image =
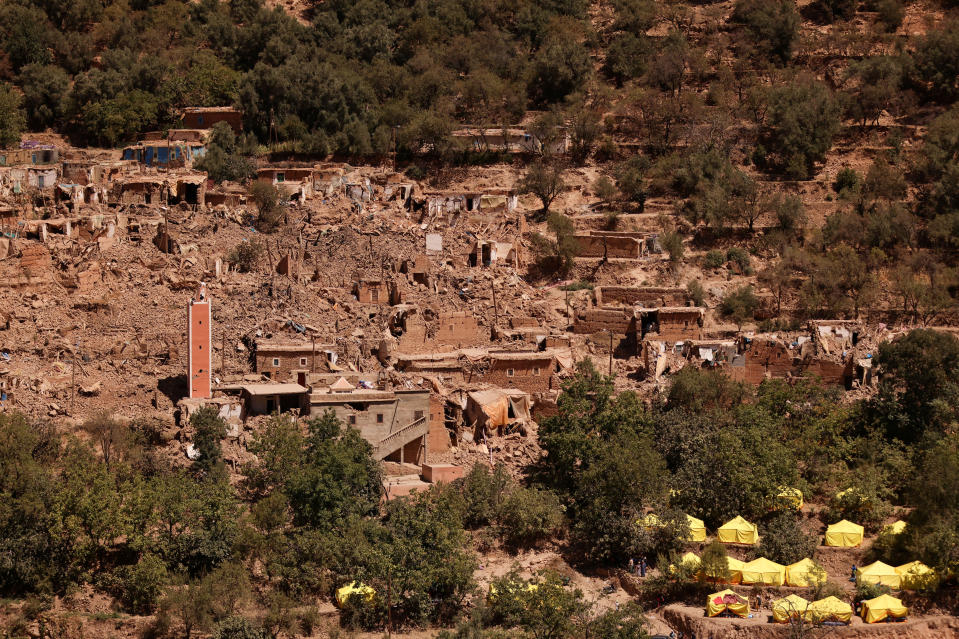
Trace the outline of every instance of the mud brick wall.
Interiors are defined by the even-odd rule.
[[[484,333],[474,316],[468,312],[451,312],[440,314],[438,319],[435,340],[443,344],[459,346],[476,345],[486,341]]]
[[[546,358],[534,360],[516,360],[504,359],[500,360],[494,358],[487,373],[483,377],[482,381],[502,388],[516,388],[531,394],[549,390],[553,387],[552,370],[552,358]],[[512,376],[508,372],[512,370]]]
[[[660,306],[684,306],[689,299],[684,289],[676,288],[652,287],[632,287],[602,286],[595,289],[596,306],[602,306],[610,304]]]
[[[577,244],[577,257],[583,257],[600,258],[604,257],[615,258],[638,259],[641,254],[641,245],[639,241],[633,238],[625,237],[607,237],[588,235],[577,235],[573,237]]]
[[[577,334],[590,334],[602,331],[611,331],[617,334],[627,334],[636,330],[636,325],[632,310],[604,309],[580,310],[576,316],[573,327],[573,332]]]

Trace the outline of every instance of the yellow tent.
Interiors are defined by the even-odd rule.
[[[690,531],[690,533],[686,539],[686,541],[697,542],[704,542],[706,539],[706,528],[703,521],[687,514],[686,515]]]
[[[814,602],[809,605],[809,617],[813,622],[836,621],[847,623],[851,621],[853,610],[851,605],[838,599],[834,595]]]
[[[727,565],[730,575],[728,582],[732,584],[736,584],[741,583],[743,577],[742,572],[745,562],[732,557],[727,557]]]
[[[900,575],[895,568],[880,561],[877,561],[858,570],[857,577],[857,581],[882,585],[898,590],[901,584],[901,580]]]
[[[807,609],[810,604],[806,599],[794,594],[790,594],[783,598],[774,601],[771,606],[773,617],[776,622],[785,623],[791,618],[805,618],[807,615]]]
[[[688,565],[694,568],[700,566],[701,560],[699,556],[692,552],[688,552],[681,557],[680,562],[685,565]]]
[[[881,534],[898,535],[902,533],[905,529],[907,525],[903,520],[898,520],[884,527]]]
[[[891,596],[883,594],[876,598],[862,602],[862,618],[867,623],[876,623],[882,621],[888,617],[899,618],[905,618],[908,613],[908,609],[903,605],[901,600]]]
[[[739,595],[730,589],[727,589],[708,596],[706,610],[707,616],[712,617],[716,616],[727,610],[736,615],[744,618],[748,616],[749,612],[749,605],[747,599]]]
[[[771,586],[783,586],[785,578],[785,567],[779,564],[765,558],[759,558],[745,564],[742,568],[742,583],[747,585],[752,584],[759,584]]]
[[[934,570],[919,561],[914,561],[894,568],[899,575],[902,589],[920,589],[934,584],[936,580],[936,574]]]
[[[649,513],[639,521],[640,525],[647,529],[663,527],[664,524],[657,515],[653,513]]]
[[[804,503],[803,494],[801,490],[795,488],[784,486],[779,486],[776,498],[778,503],[785,507],[796,509],[796,510],[801,509]]]
[[[837,547],[854,547],[862,544],[864,533],[864,527],[846,520],[842,520],[827,527],[825,535],[825,545]]]
[[[354,581],[349,584],[337,589],[335,596],[336,603],[339,608],[345,605],[346,601],[355,595],[359,595],[368,602],[373,600],[375,592],[372,587]]]
[[[756,525],[746,521],[742,516],[738,516],[725,524],[717,530],[717,537],[723,543],[731,543],[755,545],[758,541],[758,533]]]
[[[820,566],[810,558],[805,558],[797,562],[790,565],[785,568],[785,583],[790,586],[797,587],[804,587],[815,586],[817,578],[813,573],[813,569]],[[825,579],[825,572],[819,575],[817,579]]]

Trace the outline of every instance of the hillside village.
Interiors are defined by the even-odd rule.
[[[743,0],[697,3],[638,0],[481,2],[85,0],[75,3],[14,0],[0,6],[0,600],[0,634],[19,639],[102,637],[249,639],[308,637],[499,639],[943,638],[959,636],[959,20],[955,0]]]

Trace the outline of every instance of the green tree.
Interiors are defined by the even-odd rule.
[[[590,75],[592,66],[587,51],[574,31],[575,27],[571,25],[556,30],[548,35],[544,44],[532,61],[528,92],[533,102],[542,106],[557,103],[583,87]]]
[[[913,79],[922,91],[932,99],[946,103],[954,101],[959,95],[959,30],[955,20],[943,22],[939,27],[928,32],[924,37],[920,38],[912,57],[913,65]]]
[[[808,78],[802,78],[795,82],[770,89],[766,95],[766,113],[759,132],[760,145],[763,150],[758,157],[765,167],[796,179],[805,179],[813,173],[816,164],[823,161],[840,127],[839,108],[829,89],[819,81]]]
[[[589,625],[589,636],[602,637],[606,639],[646,639],[650,636],[648,632],[648,623],[643,613],[642,607],[635,602],[631,601],[622,606],[608,610],[591,621]]]
[[[728,564],[728,558],[725,546],[717,540],[713,540],[704,549],[701,556],[700,569],[703,579],[710,582],[717,583],[723,583],[728,582],[730,575]]]
[[[531,237],[532,248],[537,260],[536,265],[543,275],[564,277],[569,274],[574,265],[574,261],[579,249],[575,236],[575,228],[571,219],[559,213],[550,213],[547,218],[547,226],[553,234],[553,240],[535,232]]]
[[[60,125],[65,115],[66,103],[71,78],[60,66],[31,64],[22,69],[19,82],[24,94],[24,106],[29,116],[29,124],[35,131]]]
[[[253,165],[248,159],[239,154],[237,150],[236,137],[231,127],[226,122],[218,122],[214,126],[207,144],[205,154],[195,163],[195,167],[199,170],[208,172],[209,178],[218,183],[228,180],[235,181],[245,179],[251,176],[253,172]]]
[[[874,410],[885,416],[888,436],[907,441],[919,441],[926,433],[939,435],[947,431],[959,417],[956,407],[959,396],[959,341],[951,334],[925,329],[915,329],[893,341],[880,344],[878,362],[884,372],[879,397],[872,405]],[[896,406],[897,410],[889,411],[890,406]]]
[[[563,178],[563,172],[561,168],[555,165],[551,165],[541,162],[536,162],[530,166],[527,172],[517,183],[517,192],[521,194],[534,194],[542,204],[541,214],[544,218],[549,214],[549,210],[552,203],[566,188],[566,184]]]
[[[0,148],[6,148],[15,147],[19,145],[21,135],[26,125],[26,119],[22,109],[20,95],[9,85],[5,83],[0,83]]]
[[[753,319],[754,314],[758,307],[758,299],[750,285],[743,285],[727,293],[723,298],[719,307],[720,313],[723,317],[731,320],[741,329],[744,324]]]
[[[211,473],[222,467],[223,459],[221,440],[227,436],[227,425],[224,419],[220,417],[217,407],[212,405],[202,407],[190,416],[190,426],[194,429],[193,442],[199,456],[193,466],[204,473]]]
[[[805,534],[801,529],[797,514],[790,512],[780,512],[761,525],[760,544],[757,550],[757,556],[765,557],[775,562],[786,565],[794,563],[806,557],[811,557],[818,544],[818,538]]]
[[[790,59],[799,34],[800,19],[794,3],[790,0],[737,0],[731,20],[741,25],[750,45],[762,56],[768,56],[783,63]]]
[[[345,428],[332,412],[327,412],[324,416],[311,419],[307,424],[308,432],[305,443],[301,465],[286,479],[284,491],[287,495],[294,514],[294,524],[327,529],[350,516],[363,516],[375,513],[379,503],[381,488],[381,471],[372,456],[372,446],[353,428]]]

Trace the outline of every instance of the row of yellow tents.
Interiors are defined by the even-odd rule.
[[[727,557],[727,565],[729,573],[728,583],[737,584],[754,585],[808,587],[816,585],[817,565],[813,560],[807,558],[788,566],[784,566],[765,558],[760,558],[747,563],[732,557]],[[700,564],[701,560],[695,553],[689,552],[680,559],[681,563],[695,570]]]
[[[783,598],[775,601],[771,605],[774,620],[783,623],[797,617],[816,623],[831,621],[850,623],[854,611],[850,605],[832,596],[811,603],[794,593]],[[867,623],[876,623],[889,618],[901,619],[907,616],[908,610],[899,599],[886,594],[862,603],[862,618]],[[709,595],[706,606],[706,613],[710,618],[727,612],[743,618],[748,617],[750,610],[748,599],[728,589]]]
[[[919,561],[914,561],[895,567],[891,566],[880,561],[876,561],[858,570],[856,576],[859,583],[869,583],[888,587],[892,589],[920,589],[934,584],[937,578],[935,570]]]
[[[754,545],[759,542],[758,527],[739,515],[717,529],[717,538],[723,543]],[[842,520],[827,527],[824,540],[826,546],[837,547],[857,547],[862,544],[865,530],[862,526],[846,520]],[[701,542],[706,540],[706,529],[703,521],[686,514],[690,530],[687,541]],[[639,523],[648,529],[663,526],[663,522],[654,514],[647,514]],[[905,529],[906,523],[900,520],[886,527],[883,532],[890,534],[899,534]]]
[[[725,524],[717,530],[717,538],[724,543],[733,543],[755,545],[759,539],[757,526],[738,516]],[[685,541],[698,542],[705,542],[707,535],[706,527],[703,521],[687,514],[687,522],[689,526],[690,533]],[[638,521],[644,528],[651,529],[665,525],[656,514],[650,513]]]
[[[825,572],[811,558],[805,558],[793,564],[784,566],[763,557],[746,563],[732,557],[727,557],[729,576],[728,583],[733,584],[804,587],[815,587],[818,581],[826,578]],[[857,579],[861,582],[887,586],[893,589],[920,589],[934,583],[936,576],[935,571],[921,562],[915,561],[896,567],[877,561],[857,571]],[[702,561],[695,553],[689,552],[681,557],[680,562],[696,571]]]

